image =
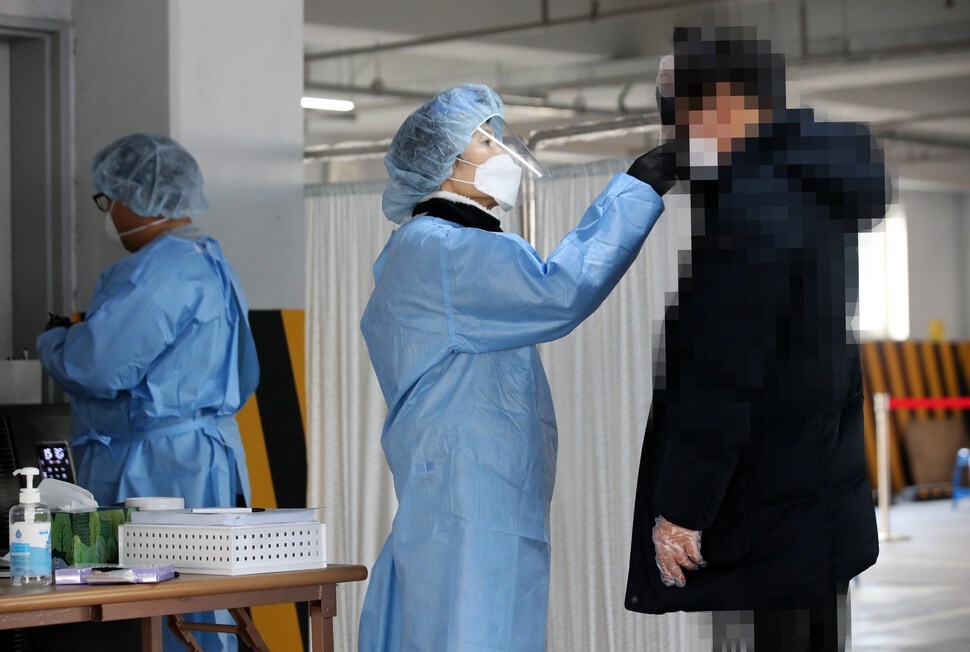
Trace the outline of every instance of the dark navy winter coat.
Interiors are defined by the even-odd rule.
[[[653,402],[642,449],[625,608],[646,613],[792,607],[813,604],[813,598],[833,594],[835,582],[849,580],[876,561],[878,540],[864,453],[862,381],[857,343],[847,327],[858,296],[857,234],[882,219],[889,199],[882,157],[863,125],[817,122],[809,110],[783,110],[721,168],[715,181],[690,181],[693,227],[690,263],[682,268],[676,301],[667,309],[656,370]],[[687,587],[665,587],[660,580],[650,531],[658,514],[681,526],[702,531],[702,552],[708,567],[686,573]]]

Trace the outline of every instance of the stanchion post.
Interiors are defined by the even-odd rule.
[[[873,396],[876,428],[877,474],[878,499],[880,518],[879,540],[885,542],[907,539],[906,535],[892,534],[890,523],[891,483],[889,456],[889,425],[890,397],[888,393],[877,393]]]

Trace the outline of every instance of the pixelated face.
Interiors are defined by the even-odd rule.
[[[744,94],[743,89],[728,82],[718,82],[713,87],[705,88],[705,93],[698,97],[676,98],[676,123],[679,128],[677,133],[692,139],[708,139],[717,141],[717,149],[719,153],[728,152],[738,149],[744,138],[756,136],[759,124],[766,118],[759,106],[758,98]]]

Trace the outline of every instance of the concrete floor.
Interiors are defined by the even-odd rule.
[[[906,540],[882,543],[878,564],[863,573],[850,589],[853,652],[970,652],[970,499],[964,499],[953,509],[949,500],[901,503],[892,507],[890,520],[893,532],[909,536]]]

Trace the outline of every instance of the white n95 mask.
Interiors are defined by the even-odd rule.
[[[513,209],[516,205],[521,180],[522,170],[508,154],[500,154],[489,159],[482,164],[477,165],[459,158],[462,162],[477,167],[473,183],[452,177],[451,180],[463,183],[472,183],[476,188],[494,199],[503,210],[508,211]]]
[[[716,138],[689,138],[689,160],[691,168],[712,167],[718,167],[718,142]]]

